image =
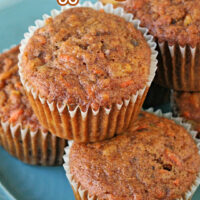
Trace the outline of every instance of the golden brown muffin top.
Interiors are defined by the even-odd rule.
[[[4,53],[0,54],[0,118],[3,122],[7,121],[12,124],[16,124],[19,123],[23,125],[25,127],[27,126],[31,128],[31,130],[35,130],[40,127],[40,125],[35,115],[34,114],[32,109],[25,94],[25,91],[20,81],[20,79],[18,73],[18,66],[17,64],[18,62],[19,46],[17,46]]]
[[[191,185],[193,184],[200,169],[200,157],[198,153],[198,149],[190,134],[181,126],[177,125],[174,121],[145,112],[141,112],[135,124],[130,132],[105,141],[91,144],[79,144],[73,143],[70,152],[69,158],[70,172],[74,178],[74,180],[82,186],[82,189],[88,190],[90,195],[96,195],[99,200],[109,199],[110,200],[149,200],[158,199],[173,200],[179,198],[188,191]]]
[[[200,93],[196,92],[175,92],[174,90],[173,95],[173,100],[175,105],[174,105],[178,115],[182,117],[188,121],[192,124],[194,129],[199,132],[199,137],[200,135]]]
[[[159,42],[167,41],[171,44],[179,43],[182,47],[187,44],[191,45],[193,47],[200,43],[200,0],[127,0],[126,5],[126,9],[134,14],[138,18],[141,20],[143,26],[147,27],[150,31],[151,34],[158,38]]]
[[[132,23],[127,22],[122,18],[118,16],[89,8],[72,8],[63,12],[53,19],[51,18],[47,19],[44,27],[38,29],[31,38],[28,43],[23,54],[22,65],[22,73],[24,77],[36,91],[39,91],[40,95],[49,101],[66,102],[71,105],[76,104],[82,105],[91,104],[94,106],[100,105],[107,106],[113,103],[121,103],[122,98],[128,98],[137,91],[145,86],[148,80],[151,60],[151,50],[141,32],[135,29]]]

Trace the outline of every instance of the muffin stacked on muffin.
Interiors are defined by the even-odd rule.
[[[156,70],[156,57],[155,44],[152,40],[152,37],[145,34],[148,30],[138,27],[138,21],[133,21],[130,14],[125,15],[121,9],[116,10],[114,14],[110,14],[101,10],[97,7],[98,11],[91,8],[86,8],[80,7],[67,9],[56,16],[47,18],[44,22],[39,21],[34,31],[29,34],[26,34],[26,38],[22,42],[20,58],[20,74],[22,82],[26,89],[31,104],[40,122],[48,129],[59,137],[80,142],[93,142],[113,137],[116,134],[120,134],[131,125],[138,113],[142,105]]]
[[[61,162],[60,158],[63,153],[63,147],[67,144],[65,139],[73,139],[78,142],[93,142],[103,140],[120,134],[132,124],[140,110],[150,85],[155,75],[157,60],[156,45],[153,41],[153,37],[146,35],[147,30],[139,27],[139,22],[132,19],[132,15],[126,14],[121,10],[114,10],[108,6],[104,8],[101,4],[96,4],[96,9],[88,8],[94,5],[86,3],[85,7],[63,10],[57,18],[58,11],[52,11],[53,18],[45,15],[45,21],[36,21],[36,27],[30,27],[31,33],[25,35],[26,39],[22,43],[20,49],[19,64],[22,87],[18,74],[18,58],[19,50],[18,46],[1,55],[1,70],[0,81],[1,91],[0,112],[1,126],[0,144],[10,153],[26,163],[32,164],[53,165]],[[105,13],[103,9],[109,10]],[[116,13],[110,15],[108,12]]]
[[[181,121],[177,121],[178,125],[174,122],[169,120],[144,113],[142,113],[142,117],[139,117],[138,121],[132,121],[131,128],[121,136],[116,136],[111,139],[93,143],[84,144],[76,143],[72,143],[69,148],[66,148],[65,165],[66,174],[73,188],[76,199],[81,200],[96,199],[172,199],[178,199],[183,198],[188,199],[191,197],[198,186],[200,167],[200,162],[199,151],[194,141],[190,135],[191,131],[189,129],[185,130],[181,125]]]
[[[63,139],[58,138],[53,135],[45,129],[42,126],[38,121],[31,107],[25,94],[25,91],[20,81],[18,73],[18,62],[19,46],[16,46],[0,55],[0,144],[12,155],[25,162],[29,164],[48,165],[62,165],[62,157],[64,152],[64,148],[68,143]]]

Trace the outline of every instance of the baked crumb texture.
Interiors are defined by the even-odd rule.
[[[183,197],[194,183],[200,170],[200,158],[196,144],[189,133],[181,126],[177,125],[174,121],[145,112],[141,112],[133,128],[127,134],[113,138],[105,141],[92,144],[81,144],[73,143],[69,155],[69,162],[70,172],[75,182],[80,184],[82,189],[88,191],[89,195],[94,196],[100,200],[106,199],[119,200],[133,200],[138,199],[142,200],[157,199],[173,200]]]
[[[200,1],[196,0],[128,0],[124,5],[126,11],[133,13],[136,17],[141,20],[141,25],[148,28],[150,34],[152,34],[157,42],[158,46],[157,50],[159,51],[158,60],[158,68],[155,79],[155,82],[161,86],[173,89],[177,91],[200,91],[200,80],[199,78],[200,74],[199,70],[200,66],[199,52],[200,48]]]
[[[110,106],[114,103],[121,103],[123,99],[127,99],[139,90],[144,88],[147,84],[150,72],[151,58],[151,50],[141,32],[135,29],[133,24],[118,16],[101,11],[97,11],[91,8],[71,8],[63,12],[53,19],[51,17],[47,19],[44,27],[38,29],[30,39],[24,50],[22,61],[22,73],[24,78],[35,91],[39,92],[40,96],[51,102],[66,103],[69,105],[89,105]]]
[[[4,53],[0,54],[0,145],[12,155],[16,157],[22,161],[29,164],[40,165],[60,165],[63,163],[62,158],[64,151],[64,147],[67,145],[67,141],[61,139],[54,136],[41,126],[34,113],[25,94],[25,91],[20,81],[18,73],[18,64],[19,45],[9,50]]]
[[[94,5],[90,4],[79,7],[67,9],[48,18],[43,21],[44,25],[36,21],[36,29],[33,34],[26,34],[25,40],[22,41],[22,45],[20,57],[20,75],[27,91],[32,107],[42,125],[59,137],[78,142],[95,142],[110,138],[117,134],[121,134],[135,119],[143,103],[150,84],[154,76],[157,62],[156,58],[155,43],[152,36],[145,36],[145,29],[136,28],[128,13],[126,15],[122,8],[117,15],[107,13],[106,8],[100,3]],[[94,7],[99,9],[98,5],[103,8],[97,11],[93,8],[88,8],[87,6]],[[115,12],[111,6],[109,12]]]

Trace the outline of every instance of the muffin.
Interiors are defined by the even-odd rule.
[[[154,36],[156,41],[157,41],[159,54],[158,59],[158,70],[155,78],[155,82],[165,87],[171,88],[178,91],[200,91],[200,58],[199,54],[200,48],[200,1],[198,0],[127,0],[125,4],[126,10],[134,14],[137,18],[141,20],[141,25],[148,28],[150,33]]]
[[[70,143],[69,147],[65,149],[66,153],[64,157],[65,162],[64,166],[66,173],[75,193],[76,199],[80,200],[84,199],[103,200],[132,200],[163,199],[168,200],[183,199],[189,199],[197,188],[199,184],[200,160],[199,150],[190,133],[195,134],[181,126],[176,123],[182,124],[180,121],[174,121],[145,112],[141,112],[133,127],[123,135],[117,136],[109,140],[90,144],[84,144]]]
[[[170,89],[162,87],[163,86],[158,85],[153,81],[147,94],[146,98],[144,102],[143,107],[145,109],[152,107],[157,107],[168,104],[170,103],[171,91]]]
[[[25,87],[34,111],[42,125],[59,137],[78,142],[93,142],[103,140],[114,136],[123,132],[135,118],[141,107],[154,75],[156,68],[156,57],[155,44],[152,37],[145,34],[148,30],[138,28],[138,21],[132,21],[132,15],[124,13],[122,9],[116,9],[115,11],[111,5],[103,7],[101,3],[94,4],[86,3],[82,7],[68,8],[61,12],[55,11],[45,21],[38,21],[36,27],[30,29],[34,31],[26,35],[26,39],[22,41],[22,44],[19,64],[21,81]]]
[[[200,93],[194,92],[177,92],[173,91],[172,98],[173,106],[172,106],[174,114],[174,115],[182,117],[189,123],[192,125],[193,129],[197,131],[198,133],[197,137],[200,138]]]
[[[31,107],[25,94],[25,90],[21,84],[20,79],[18,73],[18,62],[19,46],[16,46],[0,55],[0,145],[7,151],[12,155],[16,157],[22,161],[29,164],[40,165],[62,165],[62,157],[64,153],[64,148],[67,144],[66,140],[57,138],[41,126],[33,112]]]

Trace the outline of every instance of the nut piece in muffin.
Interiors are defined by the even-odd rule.
[[[199,70],[200,64],[199,50],[200,46],[200,0],[127,0],[125,4],[126,10],[134,14],[141,21],[141,25],[149,29],[149,33],[153,35],[158,43],[159,56],[158,57],[158,68],[157,75],[155,79],[156,83],[169,88],[180,91],[200,91],[200,82],[199,78],[200,74]]]
[[[198,133],[198,138],[200,138],[200,93],[194,92],[177,92],[173,91],[172,98],[173,104],[173,108],[174,114],[184,118],[186,120],[192,125],[193,129],[197,131]]]
[[[137,30],[131,22],[128,22],[123,18],[113,14],[106,13],[103,9],[98,11],[91,8],[81,7],[67,9],[54,18],[51,17],[46,20],[44,26],[38,28],[26,42],[25,48],[21,51],[20,74],[24,84],[28,85],[29,91],[33,91],[37,98],[33,98],[33,92],[29,94],[35,112],[43,125],[59,136],[68,139],[74,139],[78,142],[96,141],[111,137],[115,132],[120,133],[126,126],[124,121],[127,121],[127,127],[130,120],[126,120],[125,116],[133,117],[138,112],[147,90],[150,76],[151,60],[151,49],[141,31]],[[117,126],[116,120],[109,121],[109,115],[116,119],[119,113],[122,127]],[[107,135],[106,130],[113,124],[112,133]],[[40,107],[40,109],[45,111],[45,116],[37,111],[36,107]],[[139,92],[137,101],[133,98],[131,98]],[[87,120],[92,121],[92,125],[86,123]],[[133,104],[127,109],[129,102]],[[124,100],[128,101],[121,107]],[[118,112],[113,111],[117,106]],[[125,114],[121,110],[127,110]],[[97,123],[97,118],[101,120]],[[85,133],[81,133],[82,129]],[[134,106],[138,108],[133,109]]]
[[[57,138],[50,133],[40,125],[31,107],[25,94],[25,91],[20,81],[18,73],[18,62],[19,46],[17,46],[4,53],[0,54],[0,123],[0,144],[11,154],[21,160],[25,162],[30,164],[53,165],[62,164],[62,156],[64,152],[64,148],[67,143],[65,140]],[[16,127],[13,130],[12,127]]]
[[[104,199],[115,200],[146,200],[159,199],[172,200],[184,197],[196,180],[200,170],[200,157],[197,146],[192,137],[185,128],[175,123],[174,121],[145,112],[141,112],[134,126],[126,134],[101,142],[90,144],[80,144],[74,143],[68,148],[69,164],[68,162],[70,176],[75,183],[77,183],[81,190],[85,191],[89,196],[100,200]]]

